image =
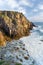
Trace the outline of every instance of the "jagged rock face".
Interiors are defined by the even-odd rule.
[[[22,36],[26,36],[29,35],[30,31],[33,27],[33,24],[29,21],[28,21],[24,15],[22,13],[10,11],[0,11],[0,31],[2,32],[3,36],[7,42],[8,41],[11,39],[18,39],[22,37]]]

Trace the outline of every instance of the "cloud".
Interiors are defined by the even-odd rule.
[[[18,10],[20,12],[21,12],[26,15],[26,11],[23,7],[19,7]]]
[[[19,1],[15,0],[0,0],[0,9],[8,9],[8,10],[12,9],[12,10],[16,9],[20,7],[26,6],[31,7],[33,6],[33,3],[28,0],[17,0]]]
[[[21,5],[28,6],[29,7],[33,7],[33,3],[31,2],[29,1],[31,0],[20,0],[19,3]]]
[[[33,2],[37,0],[32,0]]]
[[[31,11],[35,12],[38,12],[38,9],[34,9]]]
[[[43,22],[43,12],[40,12],[39,14],[32,16],[28,19],[30,19],[30,21],[37,22]]]
[[[26,9],[21,6],[20,7],[20,2],[17,2],[17,0],[0,0],[0,10],[10,10],[22,12],[24,14],[26,14]],[[21,2],[21,4],[22,4],[22,3]],[[26,3],[25,2],[25,4],[26,4]]]
[[[43,10],[43,4],[39,4],[38,7],[38,9]]]
[[[43,21],[43,12],[42,12],[43,11],[43,3],[40,3],[40,2],[43,2],[43,1],[41,1],[39,2],[39,0],[38,1],[37,0],[0,0],[0,10],[13,10],[14,11],[22,12],[28,18],[28,15],[30,20],[30,21]],[[37,2],[36,2],[37,1]],[[38,2],[39,2],[39,3]]]
[[[3,3],[4,4],[3,0],[0,0],[0,5],[1,7]]]
[[[7,0],[7,5],[11,8],[13,9],[19,7],[19,5],[16,0]]]
[[[14,9],[19,7],[19,5],[17,1],[15,0],[0,0],[0,9],[5,10],[3,9],[7,10],[5,9],[10,10],[14,10]]]

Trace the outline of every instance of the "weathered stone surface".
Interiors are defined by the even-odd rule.
[[[0,46],[5,46],[7,44],[5,43],[6,41],[5,39],[4,36],[0,30]]]
[[[0,11],[0,30],[2,33],[3,38],[7,41],[11,40],[12,39],[18,39],[24,36],[26,36],[30,34],[30,30],[33,28],[34,24],[29,21],[22,13],[10,11]],[[2,40],[3,42],[3,39]],[[4,46],[4,43],[3,44]]]

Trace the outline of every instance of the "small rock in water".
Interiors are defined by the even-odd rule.
[[[28,60],[30,58],[28,56],[24,56],[24,59]]]
[[[24,62],[22,61],[24,60],[20,59],[21,62]]]
[[[43,43],[43,40],[41,40],[42,41]]]
[[[21,48],[24,50],[25,50],[25,48]]]

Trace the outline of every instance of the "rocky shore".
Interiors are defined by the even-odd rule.
[[[35,62],[32,58],[32,56],[31,58],[28,52],[25,47],[25,43],[24,45],[23,42],[20,40],[14,40],[10,42],[7,42],[7,43],[6,47],[0,47],[0,65],[34,65],[35,63]]]
[[[0,11],[0,65],[34,65],[35,63],[35,62],[32,58],[32,56],[31,58],[28,51],[25,47],[25,45],[20,39],[21,37],[30,35],[30,30],[34,29],[33,28],[33,26],[36,26],[26,18],[22,13],[11,11]]]

